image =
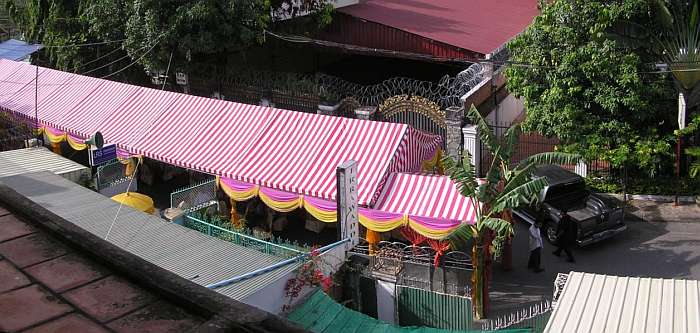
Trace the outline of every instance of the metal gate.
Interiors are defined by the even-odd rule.
[[[418,96],[398,95],[387,99],[379,105],[377,113],[377,120],[395,123],[401,123],[409,125],[422,131],[438,135],[442,137],[443,147],[446,140],[446,133],[447,129],[445,111],[441,109],[439,105],[423,97]]]
[[[191,212],[216,202],[216,179],[209,179],[191,186],[179,189],[171,193],[170,197],[171,207],[180,207],[186,212]]]
[[[396,295],[396,304],[398,323],[402,326],[425,326],[453,330],[470,330],[472,322],[472,306],[470,298],[466,297],[445,294],[404,286],[397,286]]]

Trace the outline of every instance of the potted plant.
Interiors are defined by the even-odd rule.
[[[319,97],[318,112],[319,114],[330,115],[335,115],[340,106],[339,100],[340,100],[339,96],[330,90],[326,87],[320,85],[318,93]]]
[[[700,147],[696,146],[694,147],[686,148],[685,150],[686,154],[692,157],[693,161],[689,169],[689,176],[694,179],[700,174]],[[700,194],[695,197],[696,204],[700,205]]]

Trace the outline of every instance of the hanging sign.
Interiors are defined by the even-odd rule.
[[[177,73],[176,74],[176,83],[179,85],[187,85],[188,83],[188,78],[186,74],[184,73],[179,72]]]
[[[107,163],[117,158],[117,152],[116,145],[112,144],[110,145],[106,145],[101,148],[95,148],[90,150],[89,158],[91,166],[95,166]]]

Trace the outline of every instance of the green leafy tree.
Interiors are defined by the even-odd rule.
[[[476,318],[484,318],[484,299],[489,295],[483,286],[489,269],[487,255],[498,256],[504,240],[513,234],[513,225],[500,217],[504,212],[522,205],[533,204],[538,198],[540,193],[547,184],[546,178],[533,178],[532,174],[537,166],[547,164],[576,164],[580,159],[579,155],[556,152],[541,153],[531,156],[514,166],[512,160],[520,134],[520,126],[516,125],[508,129],[502,140],[498,140],[491,129],[473,105],[467,115],[478,127],[480,141],[495,155],[483,183],[477,182],[474,166],[471,162],[471,154],[466,150],[462,162],[458,163],[448,156],[443,161],[446,172],[457,185],[460,193],[472,201],[476,208],[476,222],[471,225],[462,225],[449,236],[454,248],[462,248],[471,241],[472,247],[472,260],[474,267],[471,278],[472,282],[472,299]]]
[[[531,26],[508,44],[513,64],[507,68],[508,88],[515,95],[524,97],[527,115],[524,127],[562,140],[566,150],[578,153],[589,159],[603,158],[615,166],[626,164],[635,165],[653,174],[669,158],[676,120],[674,88],[669,75],[658,72],[654,66],[660,59],[660,49],[657,37],[663,30],[659,23],[650,17],[651,5],[649,0],[559,0],[541,4],[542,11]]]
[[[111,72],[132,64],[139,64],[138,69],[165,70],[170,63],[173,68],[183,70],[204,67],[235,65],[227,63],[227,59],[232,55],[264,42],[266,29],[270,28],[273,8],[281,8],[277,12],[286,13],[286,17],[293,18],[308,13],[316,26],[329,23],[331,4],[326,0],[306,0],[298,2],[299,6],[282,6],[289,1],[280,0],[51,0],[16,2],[10,1],[8,8],[27,40],[33,41],[37,40],[47,45],[56,46],[106,41],[124,41],[108,45],[85,48],[60,47],[48,49],[52,65],[63,70],[80,69],[74,71],[83,72],[87,70],[81,66],[89,62],[93,69],[105,64],[113,64],[95,73]],[[102,61],[95,63],[91,61],[102,57]]]

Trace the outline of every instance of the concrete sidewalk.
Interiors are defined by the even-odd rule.
[[[631,200],[625,212],[628,220],[632,220],[636,219],[651,222],[676,222],[687,223],[700,222],[700,207],[694,203],[681,203],[676,207],[673,202],[658,202],[642,200]]]

